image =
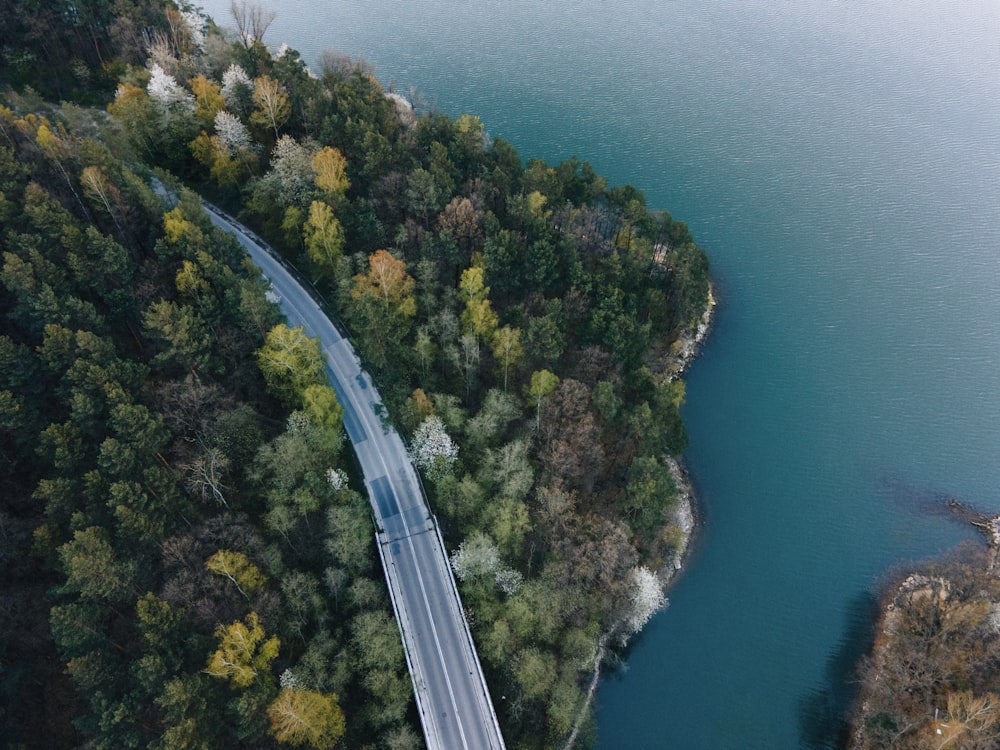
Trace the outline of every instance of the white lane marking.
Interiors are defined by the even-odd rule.
[[[469,749],[468,743],[458,709],[457,702],[444,655],[439,633],[436,626],[423,577],[416,562],[417,556],[412,537],[408,536],[407,541],[415,564],[413,569],[416,573],[425,609],[431,629],[439,661],[447,687],[450,701],[452,705],[453,713],[461,738],[463,747]],[[384,443],[386,448],[390,448],[391,440],[384,439],[381,430],[370,430],[373,435],[379,436],[371,443],[391,485],[393,484],[382,448]],[[345,391],[355,407],[355,412],[369,428],[373,426],[370,421],[369,410],[358,408],[357,397],[353,387],[349,383],[345,386]],[[286,295],[282,307],[292,308],[303,325],[311,328],[305,311],[292,299]],[[237,228],[229,221],[219,216],[219,220],[226,224],[231,232],[238,234],[271,260],[266,251],[253,239]],[[281,268],[282,275],[286,275],[286,280],[295,286],[299,287],[298,291],[312,301],[311,297],[294,280],[287,277],[286,272]],[[322,321],[329,322],[326,317],[322,316]],[[322,314],[313,301],[313,306]],[[327,348],[332,348],[333,343]],[[334,357],[338,364],[339,360]],[[407,463],[410,458],[406,457]],[[397,497],[397,506],[399,501]]]

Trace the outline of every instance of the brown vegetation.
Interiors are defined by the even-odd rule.
[[[934,564],[921,573],[909,575],[893,592],[884,612],[872,654],[863,661],[860,670],[862,685],[851,741],[852,750],[896,749],[901,750],[992,750],[1000,746],[1000,580],[978,559]]]

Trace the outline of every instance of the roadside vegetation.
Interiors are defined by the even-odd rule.
[[[364,62],[325,52],[309,71],[294,50],[264,46],[270,15],[256,6],[236,5],[235,31],[225,33],[187,9],[122,1],[91,27],[103,61],[79,101],[107,101],[106,111],[47,105],[33,91],[62,96],[75,59],[92,64],[72,39],[4,47],[4,55],[45,55],[54,92],[19,67],[7,67],[7,83],[21,87],[0,110],[1,378],[4,568],[0,646],[3,735],[24,746],[167,747],[367,746],[399,749],[422,746],[401,644],[375,556],[367,500],[358,493],[335,394],[323,381],[318,347],[284,324],[236,242],[212,228],[192,191],[170,206],[149,188],[149,169],[161,169],[240,216],[301,270],[348,328],[414,455],[442,528],[509,748],[558,747],[573,730],[596,659],[624,644],[664,602],[659,574],[684,536],[670,520],[677,489],[663,457],[684,450],[683,382],[675,377],[675,341],[699,320],[708,300],[707,260],[682,223],[647,209],[641,191],[607,185],[586,162],[526,162],[474,116],[423,111],[380,85]],[[137,51],[100,29],[124,29],[145,41]],[[48,22],[41,10],[21,24]]]

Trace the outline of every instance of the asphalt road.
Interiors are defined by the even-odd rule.
[[[344,423],[361,465],[375,520],[377,542],[403,641],[428,750],[503,750],[504,743],[462,608],[436,520],[429,508],[402,440],[393,428],[382,424],[380,397],[352,347],[301,284],[267,250],[265,244],[243,226],[206,204],[212,223],[235,235],[267,278],[291,327],[303,325],[308,335],[320,339],[327,361],[329,378],[345,411]]]

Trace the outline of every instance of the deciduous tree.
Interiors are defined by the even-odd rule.
[[[483,227],[484,215],[482,211],[476,209],[471,200],[466,197],[456,196],[448,204],[439,217],[438,226],[441,231],[446,232],[454,239],[462,253],[463,260],[468,261],[475,250],[479,249],[483,241],[484,235]]]
[[[118,212],[123,204],[123,200],[120,191],[110,180],[104,170],[98,166],[88,166],[83,169],[80,180],[84,195],[99,211],[106,214],[112,219],[119,234],[124,241],[128,241],[118,217]]]
[[[212,676],[227,679],[233,687],[247,688],[269,671],[271,663],[278,654],[280,643],[276,637],[267,638],[264,629],[260,624],[257,613],[251,612],[246,618],[245,622],[238,620],[227,626],[220,625],[215,632],[220,642],[218,648],[210,657],[205,671]]]
[[[623,642],[632,635],[638,633],[655,613],[665,606],[666,600],[662,585],[654,573],[644,566],[639,566],[632,569],[631,574],[631,593],[629,608],[624,617],[622,638]]]
[[[345,717],[339,705],[337,696],[316,691],[293,688],[283,688],[267,710],[272,735],[281,743],[299,747],[309,747],[318,750],[329,750],[344,734],[346,727]]]
[[[651,527],[662,519],[662,512],[676,497],[676,489],[672,477],[660,458],[652,456],[637,456],[628,471],[625,504],[625,508],[639,527]]]
[[[177,81],[173,76],[168,73],[159,65],[154,63],[152,67],[150,79],[147,85],[147,91],[150,97],[160,105],[161,111],[167,118],[181,112],[194,112],[194,97],[187,92]]]
[[[415,431],[411,444],[411,457],[415,466],[424,470],[431,479],[436,479],[448,472],[458,456],[458,447],[447,433],[443,423],[439,417],[431,415],[424,420]]]
[[[536,432],[540,430],[541,416],[541,409],[543,401],[554,393],[559,383],[559,378],[551,372],[543,369],[532,373],[528,393],[536,407],[536,423],[535,428]]]
[[[315,174],[314,180],[316,187],[328,194],[332,198],[336,199],[344,195],[350,186],[350,182],[347,176],[347,160],[338,149],[326,145],[312,157],[312,167]]]
[[[356,303],[350,313],[351,317],[368,335],[363,345],[374,366],[383,368],[388,360],[388,353],[397,347],[409,329],[410,321],[416,313],[416,300],[414,295],[415,281],[407,272],[405,262],[394,257],[387,250],[378,250],[369,257],[369,273],[355,276],[351,296]]]
[[[324,544],[325,548],[339,569],[345,570],[351,577],[368,573],[373,565],[372,532],[372,523],[368,503],[355,493],[350,492],[346,503],[342,505],[332,505],[327,512],[327,537]]]
[[[338,265],[343,253],[345,241],[343,229],[330,206],[323,201],[313,201],[310,206],[309,216],[304,226],[306,247],[310,258],[317,268],[330,280],[335,280],[338,272]]]
[[[225,97],[227,107],[244,116],[248,115],[252,106],[252,98],[254,86],[253,81],[243,68],[236,63],[232,63],[222,76],[221,94]]]
[[[479,339],[490,341],[497,327],[498,321],[497,315],[493,310],[488,296],[490,291],[489,287],[484,285],[484,269],[480,266],[475,265],[462,272],[460,284],[460,290],[465,302],[465,309],[461,318],[465,332],[474,334]]]
[[[493,355],[503,368],[503,378],[504,390],[506,393],[508,386],[508,378],[511,367],[517,367],[523,356],[523,348],[521,344],[521,329],[505,326],[495,331],[493,338]]]
[[[251,123],[264,127],[269,127],[273,130],[275,139],[279,138],[279,128],[283,126],[291,113],[291,106],[287,93],[282,85],[277,81],[266,75],[255,78],[253,97],[256,108],[250,115]]]
[[[252,151],[255,146],[249,133],[244,124],[234,115],[224,110],[219,110],[214,114],[213,125],[220,140],[226,147],[231,155],[237,154],[241,151]]]
[[[258,362],[269,390],[289,405],[296,406],[300,405],[305,389],[310,385],[322,383],[323,359],[319,341],[308,337],[302,327],[290,328],[284,324],[279,324],[268,332],[264,346],[257,352]]]
[[[221,450],[213,446],[208,446],[181,467],[185,475],[184,481],[187,488],[203,501],[212,501],[229,509],[229,504],[224,494],[230,489],[222,482],[230,466],[230,460]]]
[[[225,109],[226,101],[219,85],[209,80],[202,74],[188,81],[194,96],[194,114],[204,129],[215,126],[217,115]]]
[[[255,42],[262,41],[263,37],[276,17],[276,12],[265,8],[258,2],[247,2],[247,0],[231,0],[230,7],[230,13],[236,25],[239,41],[249,50]]]
[[[249,601],[250,596],[258,592],[266,583],[266,578],[257,566],[250,561],[243,553],[224,549],[220,549],[209,558],[205,564],[206,569],[231,581],[242,595]]]
[[[277,184],[269,187],[278,191],[277,199],[284,205],[294,204],[304,206],[314,187],[314,173],[312,165],[315,146],[301,143],[287,134],[280,137],[272,150],[270,176]]]

